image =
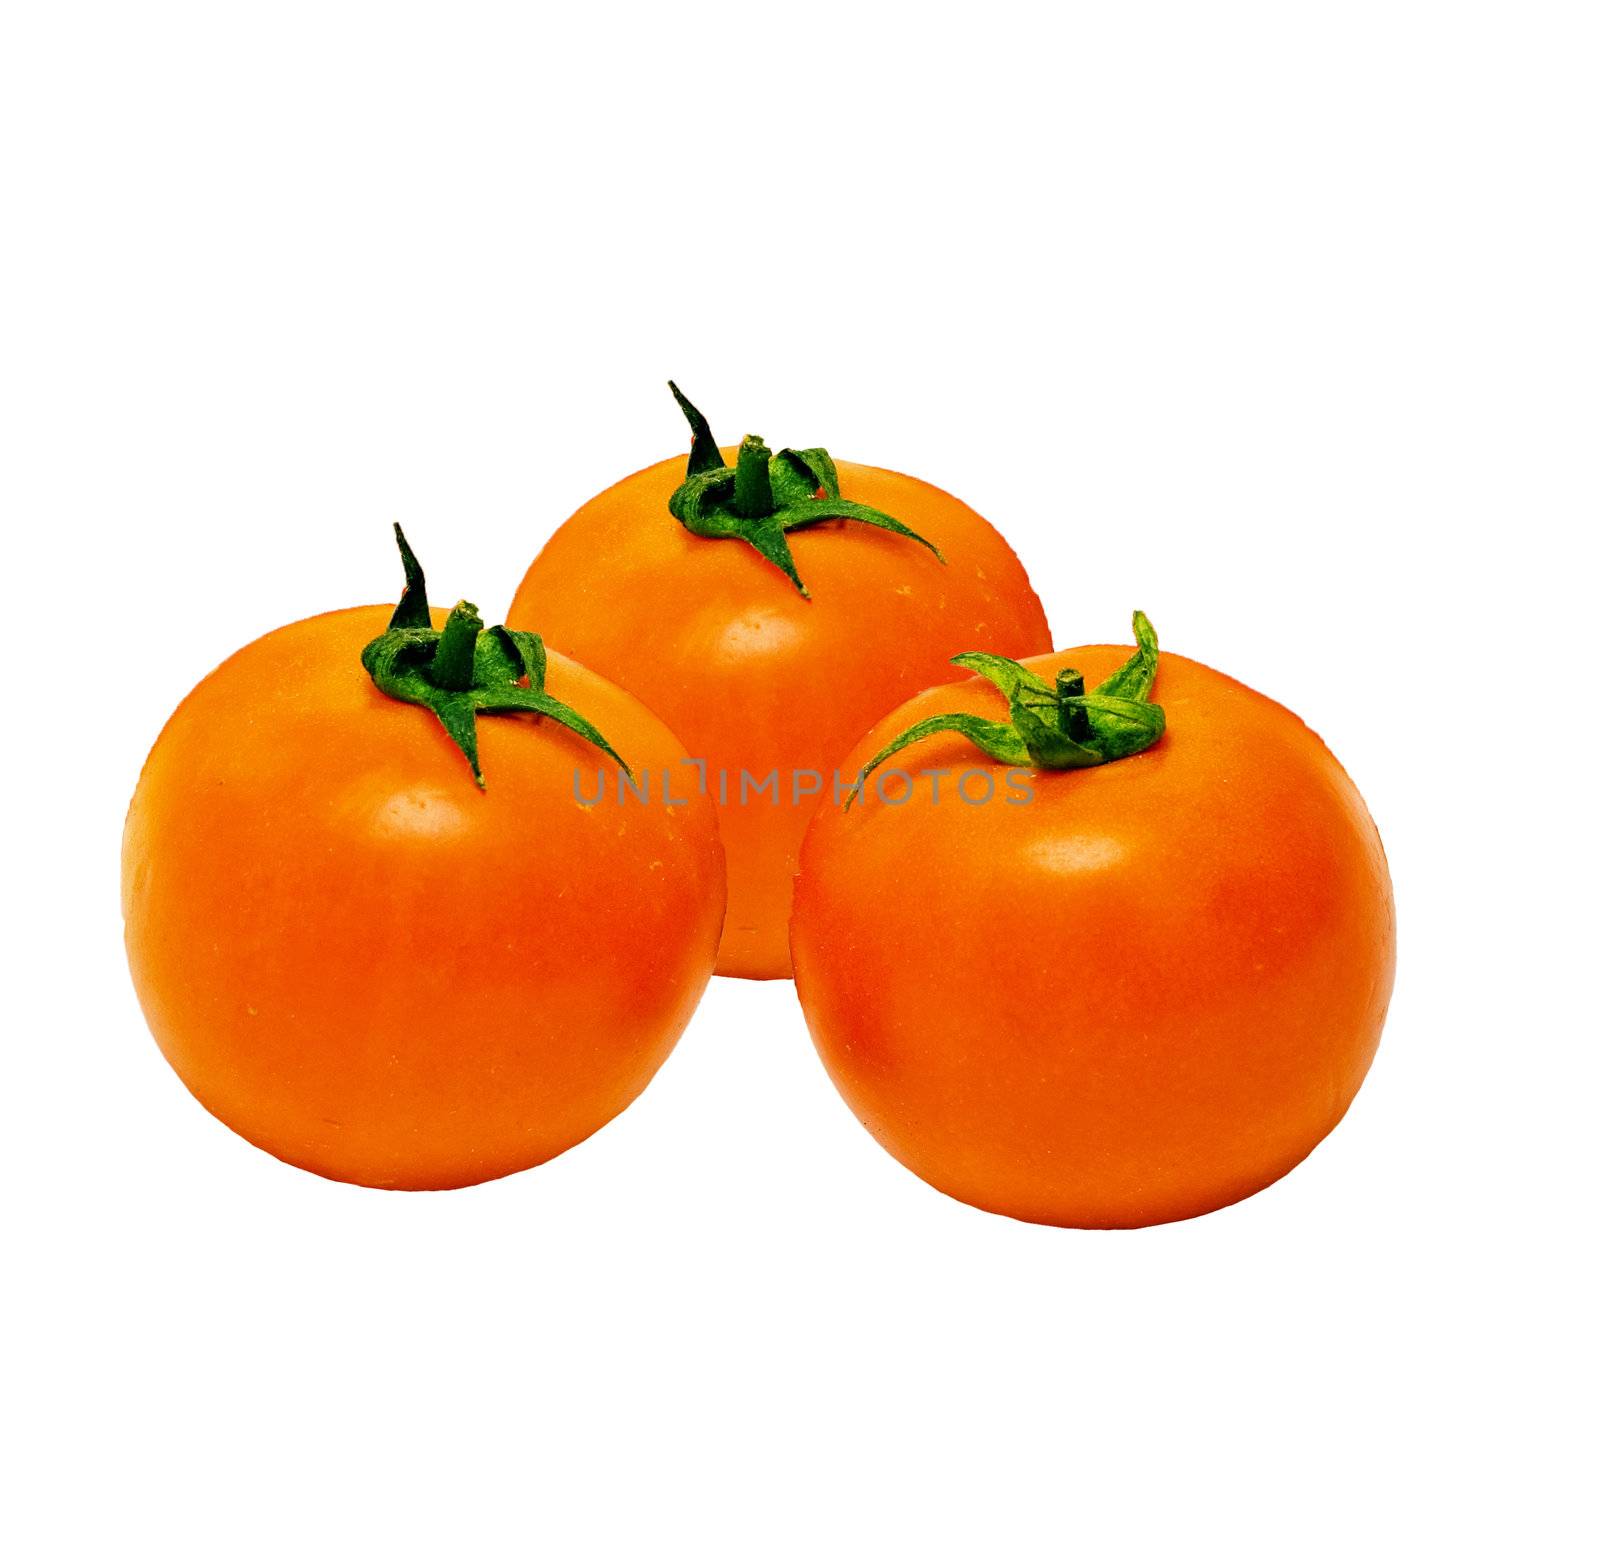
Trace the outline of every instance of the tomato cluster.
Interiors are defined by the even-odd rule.
[[[335,1179],[388,1188],[454,1188],[536,1165],[592,1134],[642,1091],[687,1024],[711,975],[793,979],[818,1053],[849,1106],[896,1159],[962,1202],[1063,1227],[1132,1227],[1193,1216],[1252,1194],[1299,1162],[1345,1113],[1373,1057],[1393,982],[1395,918],[1383,848],[1360,796],[1321,740],[1287,710],[1203,664],[1160,653],[1150,622],[1135,615],[1135,647],[1057,650],[1024,569],[999,533],[967,505],[919,479],[753,438],[724,449],[681,394],[692,450],[604,490],[557,530],[526,572],[505,624],[486,628],[472,604],[431,610],[421,567],[397,527],[405,583],[397,607],[345,609],[283,627],[241,649],[195,688],[164,727],[140,775],[124,832],[123,897],[129,965],[152,1032],[184,1083],[221,1121],[281,1159]]]

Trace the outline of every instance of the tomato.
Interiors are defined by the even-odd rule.
[[[791,933],[797,985],[814,1042],[837,1088],[868,1129],[905,1166],[957,1200],[1028,1221],[1078,1227],[1128,1227],[1192,1217],[1249,1196],[1297,1165],[1343,1116],[1375,1055],[1395,962],[1393,900],[1383,849],[1360,795],[1322,741],[1287,709],[1199,662],[1157,653],[1141,631],[1142,653],[1095,645],[1023,661],[1029,680],[987,667],[1016,688],[1012,702],[982,680],[927,690],[882,720],[856,747],[846,768],[879,762],[850,808],[823,807],[803,843]],[[1017,715],[1040,726],[1030,753],[1018,754]],[[1124,684],[1086,694],[1067,671]],[[1051,743],[1066,753],[1059,770],[1035,759]],[[895,740],[917,724],[917,735],[896,753]]]
[[[751,436],[736,453],[717,449],[702,418],[685,404],[695,436],[686,478],[681,456],[646,468],[585,503],[553,536],[526,572],[509,619],[538,625],[571,654],[639,696],[683,738],[705,787],[717,798],[728,869],[728,914],[717,971],[755,979],[789,975],[787,925],[799,842],[818,801],[833,794],[835,764],[867,726],[907,696],[952,674],[947,659],[974,644],[1021,656],[1050,648],[1049,626],[1018,559],[994,528],[964,503],[923,481],[884,469],[831,460],[822,450],[773,454]]]
[[[552,651],[543,670],[511,667],[512,643],[458,610],[436,638],[417,571],[395,632],[387,608],[351,608],[285,626],[244,647],[199,684],[164,727],[139,777],[122,849],[127,952],[140,1001],[161,1049],[198,1101],[242,1136],[284,1160],[335,1179],[382,1187],[441,1189],[486,1180],[545,1161],[593,1133],[643,1090],[685,1026],[712,971],[724,904],[722,860],[712,803],[584,805],[574,796],[573,773],[606,743],[635,771],[676,761],[683,745],[657,717],[617,686]],[[465,692],[428,685],[451,637],[464,656]],[[362,667],[363,648],[402,692],[390,700]],[[484,787],[465,757],[476,733]],[[487,715],[518,704],[548,715]],[[519,637],[521,653],[537,662],[536,637]]]

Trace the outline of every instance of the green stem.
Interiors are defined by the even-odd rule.
[[[1137,648],[1130,660],[1089,693],[1078,670],[1059,670],[1054,688],[1016,660],[981,652],[959,654],[951,661],[990,681],[1008,701],[1010,721],[999,722],[967,712],[941,713],[911,726],[886,745],[864,767],[844,807],[850,809],[870,774],[899,751],[934,735],[953,732],[963,736],[992,758],[1008,766],[1030,764],[1043,770],[1066,770],[1097,766],[1127,758],[1156,745],[1165,731],[1165,712],[1149,698],[1157,673],[1159,651],[1155,632],[1145,614],[1136,611],[1133,620]]]
[[[774,454],[758,436],[747,436],[740,446],[735,468],[728,468],[703,416],[670,381],[670,387],[691,428],[692,443],[685,480],[669,499],[669,513],[698,538],[743,541],[784,574],[802,596],[810,597],[797,571],[785,534],[829,520],[857,521],[901,536],[926,548],[943,564],[945,559],[936,546],[881,510],[841,497],[837,467],[823,448],[783,449]]]
[[[736,464],[732,508],[736,516],[746,520],[763,518],[771,514],[775,506],[770,471],[771,452],[758,435],[747,435],[741,443]]]
[[[1081,744],[1090,738],[1090,726],[1087,712],[1082,706],[1072,702],[1071,698],[1084,696],[1085,690],[1085,678],[1077,669],[1065,669],[1058,672],[1056,679],[1056,698],[1064,719],[1063,726],[1068,738]]]
[[[362,648],[361,661],[378,690],[390,698],[430,709],[469,763],[480,789],[485,784],[479,764],[476,723],[480,714],[527,713],[551,719],[610,756],[631,777],[633,772],[596,728],[572,708],[545,692],[547,656],[540,636],[499,625],[486,630],[475,606],[463,600],[451,611],[441,632],[431,629],[424,575],[397,524],[395,532],[405,570],[406,588],[385,632]]]
[[[441,633],[429,672],[430,680],[442,691],[461,692],[470,689],[473,683],[473,668],[478,635],[485,628],[475,606],[462,599],[452,610]]]

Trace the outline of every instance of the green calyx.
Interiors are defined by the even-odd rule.
[[[1137,650],[1123,666],[1093,690],[1086,692],[1084,678],[1076,669],[1059,670],[1053,686],[1011,658],[980,652],[963,653],[950,660],[990,681],[1006,697],[1010,708],[1009,721],[1000,722],[964,713],[939,714],[912,725],[870,759],[845,802],[848,811],[869,776],[894,754],[923,739],[942,732],[958,732],[995,760],[1011,765],[1060,770],[1099,766],[1136,754],[1155,745],[1165,731],[1165,711],[1148,698],[1157,673],[1159,651],[1155,631],[1142,611],[1132,617]]]
[[[528,712],[553,719],[612,758],[631,777],[631,771],[599,731],[576,711],[545,693],[547,655],[541,636],[497,625],[486,630],[475,606],[462,600],[452,609],[442,630],[432,629],[424,573],[398,524],[394,529],[404,568],[405,586],[385,633],[366,645],[360,659],[378,689],[390,698],[431,709],[467,760],[480,789],[486,786],[479,762],[476,723],[477,715]]]
[[[884,512],[841,498],[836,466],[824,448],[785,449],[773,454],[758,436],[746,435],[733,468],[727,465],[704,417],[670,381],[670,388],[691,429],[692,439],[685,480],[669,499],[670,513],[690,532],[700,537],[741,539],[783,572],[804,598],[811,596],[798,575],[785,534],[827,520],[854,520],[897,534],[924,546],[944,564],[944,557],[936,546]]]

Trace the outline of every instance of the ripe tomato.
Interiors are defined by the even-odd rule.
[[[573,778],[595,747],[557,721],[485,715],[476,720],[485,788],[434,715],[381,693],[362,666],[363,649],[383,635],[391,611],[370,606],[326,614],[277,629],[229,658],[185,699],[159,736],[139,780],[127,820],[122,861],[126,942],[136,989],[159,1047],[198,1100],[242,1136],[284,1160],[338,1180],[395,1188],[444,1188],[486,1180],[542,1162],[592,1134],[643,1090],[685,1026],[712,971],[723,908],[723,873],[713,805],[696,797],[681,807],[578,803]],[[547,666],[549,693],[576,708],[635,770],[676,762],[683,747],[662,722],[611,683],[552,651]],[[466,647],[474,678],[504,650],[487,631]],[[525,705],[536,680],[525,676],[504,702]],[[427,624],[424,595],[412,592],[411,627]],[[427,636],[413,628],[398,639],[427,651]]]
[[[1289,711],[1224,675],[1181,657],[1162,656],[1154,693],[1162,707],[1115,763],[1062,771],[984,754],[961,732],[917,739],[897,757],[902,776],[875,772],[850,809],[821,808],[804,841],[791,930],[797,987],[819,1055],[852,1110],[893,1155],[928,1182],[966,1203],[1031,1221],[1077,1227],[1132,1227],[1194,1216],[1249,1196],[1293,1168],[1341,1119],[1373,1059],[1393,980],[1393,898],[1380,838],[1356,789],[1319,738]],[[882,720],[846,764],[863,765],[909,727],[959,712],[999,726],[1008,705],[994,689],[975,681],[928,690]],[[1112,673],[1127,650],[1095,645],[1024,661],[1043,683],[1012,705],[1039,717],[1051,704],[1039,695],[1066,668],[1096,681]],[[1110,700],[1105,732],[1123,732],[1131,703]],[[998,726],[975,730],[1002,753],[1015,741]]]
[[[775,979],[790,974],[787,927],[798,845],[818,801],[833,792],[835,764],[870,723],[913,692],[952,676],[947,659],[975,643],[1019,657],[1049,649],[1049,626],[1021,565],[1002,537],[971,508],[928,483],[889,470],[830,460],[824,451],[773,454],[749,438],[729,469],[699,415],[685,405],[696,435],[687,481],[681,456],[639,471],[586,503],[554,534],[529,569],[513,602],[510,622],[536,624],[574,656],[639,696],[680,734],[719,806],[728,871],[728,912],[717,971],[734,976]],[[748,473],[767,485],[749,508],[774,505],[780,523],[740,527],[737,489]],[[887,530],[891,518],[913,535]]]

